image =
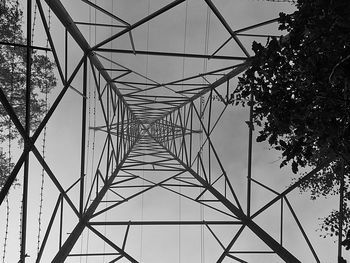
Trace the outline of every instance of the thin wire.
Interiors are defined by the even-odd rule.
[[[185,16],[184,33],[184,37],[183,50],[184,55],[186,51],[187,34],[187,30],[188,16],[188,1],[186,1],[185,10]],[[182,60],[182,78],[184,78],[185,72],[185,57],[183,57]],[[181,86],[183,92],[183,85],[182,85]],[[182,83],[183,84],[183,81]]]
[[[9,227],[9,218],[10,212],[9,199],[7,194],[6,199],[6,218],[5,233],[3,249],[3,253],[2,262],[5,263],[6,254],[7,250],[8,231]]]
[[[149,42],[150,26],[150,21],[148,21],[147,24],[147,36],[146,49],[148,52],[149,48]],[[149,63],[149,55],[147,55],[146,58],[146,85],[148,82],[148,71],[149,67],[148,69]],[[148,0],[148,12],[147,14],[149,17],[150,13],[150,7],[151,5],[150,0]],[[145,92],[146,96],[147,94],[147,89]]]
[[[33,21],[32,30],[31,45],[33,45],[34,41],[35,23],[36,24],[37,9],[37,5],[35,2],[34,11]]]
[[[105,262],[105,254],[106,244],[104,241],[103,246],[103,263]],[[112,62],[113,60],[113,55],[114,54],[110,53],[110,68],[114,67],[113,66]],[[114,13],[114,0],[111,0],[111,11],[113,15]],[[106,194],[106,199],[105,208],[109,207],[108,206],[108,197],[109,199],[108,192],[109,194],[108,190]],[[109,165],[110,165],[109,160],[110,162],[109,153],[108,151],[107,158],[107,162],[108,164],[109,169],[111,168]],[[108,211],[109,213],[108,209],[105,213],[105,215],[104,220],[107,221]],[[109,117],[107,117],[107,121],[108,129],[110,125],[110,121]],[[113,34],[113,27],[111,27],[110,30],[110,36],[114,35]],[[106,230],[107,226],[105,224],[104,227],[104,235],[106,235],[107,229]],[[110,23],[113,25],[114,23],[114,19],[111,17]],[[106,116],[110,116],[110,110],[107,105],[108,112]],[[110,44],[110,48],[113,49],[113,41],[111,41]],[[109,148],[109,144],[111,143],[110,139],[108,139],[108,150]],[[110,89],[110,86],[107,86],[107,89]],[[109,104],[110,102],[108,101],[105,103]],[[107,173],[109,172],[108,170]]]
[[[89,74],[88,83],[88,88],[89,86],[88,93],[88,127],[91,127],[91,90],[90,86],[91,82],[90,76]],[[89,157],[90,147],[90,143],[91,129],[88,129],[87,151],[87,158],[86,156],[87,162],[86,161],[88,167],[89,162],[90,155]],[[91,6],[89,6],[89,17],[88,36],[88,43],[91,44]],[[88,244],[89,240],[89,229],[87,229],[86,238],[86,244]],[[81,252],[82,254],[83,246],[83,241],[82,239],[81,246]],[[87,180],[85,180],[85,185],[84,189],[87,189]],[[90,184],[92,187],[92,176],[90,176]],[[87,245],[86,248],[86,252],[87,254],[88,247]],[[87,262],[87,258],[89,257],[85,257],[85,262]],[[81,261],[81,256],[80,258],[80,263]]]
[[[96,131],[94,128],[93,133],[92,146],[91,169],[91,188],[92,186],[93,179],[94,173],[94,168],[95,150]],[[96,127],[96,97],[97,99],[96,93],[96,89],[94,89],[93,94],[93,102],[94,100],[93,109],[93,127]],[[86,248],[86,252],[88,252],[89,246],[89,236],[90,230],[88,229],[87,233]],[[87,263],[89,257],[86,257],[86,261],[85,262]]]
[[[6,197],[6,220],[5,233],[3,251],[3,263],[5,262],[6,255],[7,249],[8,232],[9,220],[9,213],[10,209],[9,205],[8,194]],[[11,171],[11,161],[12,157],[11,152],[12,138],[12,134],[11,130],[12,128],[11,121],[9,118],[8,129],[8,173]],[[12,99],[12,96],[11,96],[13,89],[13,74],[11,74],[11,88],[12,90],[10,94],[10,98],[9,99],[11,104]],[[14,68],[12,67],[11,67],[12,69]]]
[[[21,255],[22,239],[22,224],[23,208],[23,199],[22,197],[20,209],[19,226],[19,252]],[[18,15],[19,11],[18,12],[19,5],[19,1],[17,0],[16,2],[16,6],[17,12],[16,12]],[[13,80],[13,71],[12,72],[12,82]],[[13,82],[12,84],[12,90],[13,88]],[[14,62],[15,61],[11,62],[14,63]],[[13,65],[12,68],[13,69]]]
[[[37,255],[39,254],[41,241],[42,223],[42,219],[43,201],[44,185],[45,179],[44,181],[45,175],[45,171],[43,167],[42,169],[41,174],[41,178],[40,197],[39,211],[38,220],[38,227],[37,246]],[[46,149],[46,142],[47,128],[45,125],[43,133],[42,150],[42,155],[43,159],[45,159]],[[47,93],[45,97],[45,103],[46,105],[45,110],[45,114],[48,110],[47,101]]]
[[[208,5],[207,8],[206,24],[205,39],[205,54],[209,53],[209,44],[210,24],[210,19],[211,11]],[[205,244],[204,229],[204,225],[201,225],[201,263],[205,263]],[[205,102],[204,96],[200,96],[200,115],[202,120],[200,121],[204,122],[204,112],[201,112],[204,110],[204,106]],[[200,216],[202,222],[204,219],[205,214],[204,207],[202,204],[200,207]],[[203,153],[202,151],[203,147],[203,132],[201,132],[200,135],[200,142],[201,148],[200,153],[201,157]],[[205,58],[203,66],[203,73],[207,73],[208,62]],[[200,129],[202,130],[202,126]]]
[[[185,55],[186,51],[187,35],[188,13],[188,1],[186,1],[185,10],[184,32],[183,52]],[[179,221],[183,220],[182,219],[182,183],[180,180],[179,185],[179,193],[178,197],[179,209]],[[178,253],[179,263],[181,263],[181,251],[182,253],[181,247],[182,231],[181,224],[179,224],[178,227],[178,237],[179,235],[178,244]],[[185,77],[185,57],[183,57],[182,60],[182,79],[186,78]],[[181,85],[181,90],[183,93],[183,85]],[[185,111],[185,107],[184,110],[184,116],[186,115]]]
[[[95,145],[96,131],[94,128],[93,132],[92,149],[92,153],[91,160],[92,160],[91,167],[90,184],[92,188],[92,186],[94,174],[94,169],[95,149]],[[93,90],[93,102],[94,100],[93,109],[93,127],[96,127],[96,86]],[[86,247],[86,253],[87,253],[89,249],[89,245],[90,229],[87,230]],[[89,27],[89,43],[91,43],[92,34],[91,30],[91,26],[90,24]],[[91,7],[89,7],[89,21],[91,25],[92,17]],[[95,8],[94,11],[94,23],[96,24],[97,21],[96,16],[97,12]],[[95,26],[94,33],[94,42],[96,45],[96,38],[97,40],[96,32],[96,28]],[[86,257],[85,263],[87,263],[89,257]],[[94,0],[95,5],[96,4],[96,0]],[[89,80],[90,82],[90,78],[89,76]],[[89,92],[89,96],[91,96],[90,94]],[[90,88],[89,91],[90,93]],[[90,108],[90,103],[89,106]]]
[[[88,82],[88,117],[88,126],[86,127],[91,127],[91,83],[90,74],[87,80]],[[89,167],[90,159],[90,150],[91,144],[90,140],[91,134],[91,129],[88,129],[87,142],[86,159],[85,168],[84,166],[85,171],[88,171]],[[93,180],[94,174],[93,176],[94,156],[94,151],[95,129],[93,133],[94,135],[92,145],[92,150],[91,148],[92,154],[91,160],[92,164],[91,166],[90,183],[90,187],[92,187]],[[91,7],[89,4],[89,15],[88,38],[88,42],[91,46],[91,41],[92,35],[91,31],[92,15]],[[86,248],[86,253],[88,253],[89,247],[89,237],[90,229],[88,228],[86,232],[86,243],[85,250]],[[81,240],[80,253],[82,254],[83,249],[84,245],[84,235],[85,233],[83,231]],[[84,180],[84,195],[85,197],[87,192],[88,186],[88,180]],[[95,21],[95,25],[96,23],[96,8],[95,11],[95,15],[94,17]],[[89,257],[85,257],[85,262],[88,262]],[[80,263],[82,262],[82,257],[80,257]],[[94,110],[94,116],[95,114],[95,108]],[[103,257],[103,262],[104,260],[104,255]],[[96,31],[95,30],[95,35],[96,35]],[[95,4],[96,4],[96,0],[95,0]],[[95,123],[94,126],[95,128]],[[96,36],[95,37],[96,40]]]
[[[40,198],[38,224],[37,248],[37,255],[39,254],[41,242],[42,222],[43,198],[44,193],[45,171],[42,167],[41,176],[41,177]],[[45,126],[43,131],[42,150],[42,156],[45,161],[46,155],[46,146],[47,130],[47,126]],[[48,111],[48,92],[46,89],[45,96],[45,108],[44,112],[45,116]],[[51,24],[51,10],[52,9],[48,8],[48,29],[50,32]],[[46,43],[46,48],[48,48],[49,44],[48,38],[47,36]],[[34,28],[32,34],[33,32],[32,38],[34,38]],[[46,59],[47,57],[47,50],[46,52]],[[37,8],[37,5],[34,6]],[[45,84],[48,85],[48,83]],[[36,10],[35,13],[36,15]]]
[[[141,231],[140,237],[141,241],[140,248],[140,262],[142,262],[143,258],[143,226],[141,223],[140,233]],[[142,193],[141,196],[141,221],[143,221],[144,217],[144,193]],[[148,52],[149,48],[149,43],[150,27],[150,23],[148,20],[147,25],[147,32],[146,49]],[[145,72],[146,78],[146,85],[148,82],[148,77],[149,61],[149,57],[147,54],[146,59],[146,74]],[[148,17],[150,15],[151,1],[152,0],[148,0],[148,4],[147,13]],[[144,179],[144,166],[143,164],[142,175],[142,179]],[[144,157],[145,159],[145,154],[143,154],[143,163],[145,163]],[[142,180],[142,184],[144,187],[145,183],[145,180]],[[147,89],[145,92],[145,95],[147,95]]]
[[[141,223],[140,234],[140,262],[142,262],[143,258],[143,226]],[[142,192],[141,197],[141,222],[143,221],[144,217],[144,195]],[[142,175],[142,179],[144,179],[144,166],[143,164]],[[143,162],[144,164],[144,153],[142,156]],[[142,180],[142,184],[144,187],[144,180]],[[144,151],[143,149],[142,151]]]

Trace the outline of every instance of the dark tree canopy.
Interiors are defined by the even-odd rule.
[[[348,190],[349,181],[350,143],[350,1],[338,0],[298,0],[296,3],[297,11],[290,15],[280,13],[279,28],[288,32],[285,37],[269,39],[266,47],[258,43],[253,44],[254,55],[251,66],[240,80],[237,90],[231,95],[233,100],[249,100],[250,94],[254,94],[254,120],[260,131],[256,141],[267,141],[272,147],[281,152],[282,158],[281,167],[291,162],[292,172],[297,173],[300,167],[309,166],[313,167],[326,160],[332,160],[329,166],[302,185],[301,189],[305,191],[310,189],[312,198],[338,193],[341,174],[340,160],[345,159],[345,206],[350,197]],[[331,230],[331,234],[337,234],[336,223],[338,217],[335,210],[330,216],[325,219],[325,230]],[[346,206],[346,215],[350,212]],[[349,218],[346,218],[346,224],[349,224]]]
[[[0,46],[0,86],[17,115],[23,126],[25,122],[25,113],[26,67],[27,63],[26,52],[26,48],[4,44]],[[38,126],[46,110],[46,104],[45,97],[56,85],[56,79],[53,72],[55,65],[50,60],[46,54],[39,54],[34,49],[32,54],[31,81],[31,99],[30,103],[31,107],[31,126],[32,132]],[[26,43],[22,29],[22,12],[17,1],[0,1],[0,41],[6,43],[13,43],[25,45]],[[20,141],[20,136],[12,123],[3,106],[0,103],[0,146],[7,144],[9,140],[16,140]],[[2,152],[0,153],[0,189],[11,169],[10,156]]]

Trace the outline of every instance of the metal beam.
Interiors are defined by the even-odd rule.
[[[130,26],[130,24],[122,19],[118,17],[106,10],[96,4],[91,2],[87,0],[80,0],[87,4],[103,13],[118,21],[127,26]]]
[[[99,48],[94,51],[98,52],[119,53],[124,54],[145,55],[162,56],[173,57],[177,57],[207,59],[229,60],[244,60],[248,59],[246,57],[230,56],[217,56],[200,54],[188,53],[165,52],[154,51],[136,50],[117,49],[113,48],[112,48]]]
[[[242,50],[244,54],[248,57],[250,57],[250,55],[249,53],[238,38],[237,37],[235,33],[231,28],[224,18],[220,12],[211,0],[205,0],[205,1],[220,21],[225,28],[230,34],[231,36],[236,42]]]
[[[81,154],[80,181],[80,187],[79,208],[79,212],[81,216],[83,214],[84,192],[84,186],[85,168],[85,164],[86,132],[86,128],[87,122],[86,124],[87,114],[87,105],[86,101],[87,91],[87,58],[84,59],[83,74],[83,91],[82,106],[82,110],[81,137]]]
[[[27,48],[27,45],[16,43],[10,43],[2,41],[0,41],[0,45],[14,46],[15,47]],[[49,48],[42,47],[29,45],[28,47],[32,49],[47,51],[51,51],[51,49]]]
[[[30,135],[31,125],[31,84],[32,52],[31,44],[32,40],[31,32],[32,16],[32,0],[27,0],[27,36],[26,59],[26,80],[25,103],[25,134],[28,139]],[[22,201],[21,226],[21,242],[20,259],[21,263],[25,263],[26,259],[26,248],[27,226],[28,197],[28,193],[29,161],[29,152],[25,158],[24,164],[23,187]],[[26,139],[24,143],[25,148],[29,148],[31,145]]]
[[[136,226],[141,225],[145,226],[168,225],[240,225],[243,223],[239,221],[208,221],[202,220],[204,221],[123,221],[103,222],[90,222],[89,225],[108,226],[116,226],[125,225]]]

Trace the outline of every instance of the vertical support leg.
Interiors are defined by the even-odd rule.
[[[247,216],[250,217],[251,211],[251,179],[252,171],[251,173],[252,163],[252,146],[253,128],[254,130],[253,123],[253,99],[254,101],[253,93],[251,93],[250,102],[249,115],[249,119],[248,126],[249,130],[248,149],[248,164],[247,187]]]
[[[28,139],[30,135],[30,109],[31,81],[31,44],[32,40],[31,36],[32,4],[32,0],[27,0],[27,32],[26,55],[26,89],[25,100],[26,106],[25,131]],[[26,253],[26,241],[27,219],[28,193],[28,185],[29,163],[29,151],[25,158],[24,168],[23,189],[22,217],[21,236],[21,241],[20,262],[25,263]],[[25,140],[25,148],[29,147],[29,142]]]
[[[338,230],[339,228],[338,235],[338,261],[341,262],[340,260],[342,259],[342,235],[343,229],[344,211],[343,207],[344,201],[344,182],[345,184],[344,175],[344,167],[345,163],[343,158],[341,161],[341,167],[340,182],[339,201],[339,221]]]
[[[59,230],[59,250],[62,246],[63,234],[63,217],[64,207],[63,207],[64,205],[63,198],[61,198],[60,205],[60,213]]]
[[[86,106],[87,85],[87,58],[86,56],[84,60],[83,77],[83,88],[82,109],[82,125],[81,129],[82,133],[81,138],[81,160],[80,181],[80,190],[79,211],[81,217],[83,213],[84,201],[84,188],[85,166],[85,153],[86,131],[86,110],[87,104]]]

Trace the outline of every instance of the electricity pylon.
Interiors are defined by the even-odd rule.
[[[22,136],[26,146],[1,193],[1,203],[15,179],[23,163],[29,162],[27,156],[32,153],[46,172],[57,192],[57,200],[46,224],[46,231],[35,262],[76,262],[77,258],[105,262],[156,262],[165,247],[153,245],[156,252],[143,253],[152,246],[145,241],[147,228],[151,229],[150,242],[156,242],[159,231],[164,232],[163,241],[173,234],[178,242],[168,241],[171,247],[176,246],[179,253],[176,259],[168,258],[167,262],[195,262],[184,254],[198,253],[197,262],[204,262],[205,257],[211,262],[252,262],[249,255],[259,255],[255,262],[263,262],[262,257],[272,255],[272,261],[301,262],[300,255],[284,245],[283,209],[289,210],[314,262],[320,262],[287,197],[303,181],[319,171],[315,170],[282,192],[277,192],[252,177],[252,147],[253,125],[251,117],[247,122],[247,133],[249,141],[246,192],[242,199],[242,184],[232,170],[226,167],[220,152],[215,145],[222,133],[217,132],[222,116],[232,103],[230,96],[234,89],[234,79],[251,66],[247,47],[240,37],[270,37],[266,35],[249,32],[274,23],[276,18],[234,31],[220,9],[210,0],[201,1],[204,8],[229,37],[213,53],[203,52],[192,53],[185,49],[181,52],[148,49],[148,35],[146,49],[137,49],[138,42],[134,40],[138,30],[147,31],[154,21],[171,13],[184,14],[179,9],[189,5],[185,0],[176,0],[159,7],[148,8],[148,13],[133,23],[127,22],[101,3],[85,0],[75,3],[71,10],[58,0],[46,0],[46,5],[57,18],[57,22],[65,31],[63,48],[49,25],[42,1],[36,0],[37,7],[63,86],[42,123],[31,137],[26,133],[3,92],[0,92],[1,102]],[[49,162],[42,157],[35,144],[42,130],[67,95],[68,89],[74,89],[81,101],[81,128],[80,173],[72,178],[54,172]],[[151,71],[153,57],[180,59],[184,72],[185,60],[219,61],[213,69],[205,62],[204,70],[197,74],[183,73],[179,79],[159,81],[127,65],[129,61],[114,57],[118,54],[147,61],[147,71]],[[252,208],[252,184],[258,185],[274,196],[257,210]],[[258,217],[279,203],[278,219],[270,217],[274,225],[278,221],[278,232],[267,229]],[[89,90],[96,93],[99,125],[88,125]],[[95,21],[79,21],[72,19],[72,12],[79,19],[79,6],[94,14]],[[162,198],[166,204],[158,211],[146,215],[146,210],[154,207],[146,202],[149,195],[154,197],[150,200],[159,206]],[[87,144],[90,131],[98,135],[93,155]],[[222,54],[228,45],[232,45],[242,56]],[[26,261],[26,237],[23,238],[21,258],[22,262]],[[95,44],[92,46],[91,35],[83,26],[88,26],[95,34]],[[210,39],[208,15],[206,25],[206,47]],[[114,48],[125,40],[130,48]],[[106,28],[116,29],[109,36],[104,35]],[[103,22],[97,21],[97,12],[104,16]],[[29,231],[27,223],[23,222],[22,231]],[[194,244],[190,238],[192,234],[199,239]],[[76,66],[69,71],[78,55]],[[27,23],[31,23],[31,17],[27,14]],[[171,27],[175,20],[166,25],[159,25]],[[27,171],[24,176],[30,178],[31,174]],[[95,160],[95,166],[86,162]],[[69,49],[80,50],[82,55],[76,52]],[[189,226],[193,230],[185,234]],[[34,48],[28,43],[27,50]]]

